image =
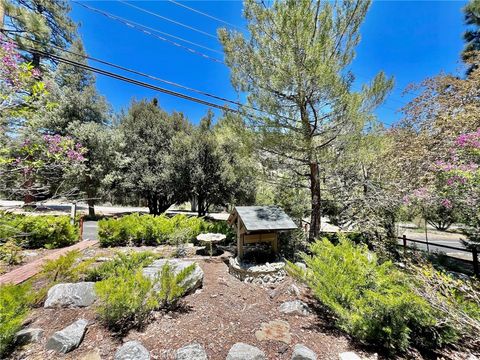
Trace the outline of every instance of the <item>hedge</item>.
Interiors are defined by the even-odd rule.
[[[189,217],[183,214],[170,217],[163,215],[157,216],[147,215],[131,214],[115,219],[103,219],[98,222],[99,228],[99,238],[101,246],[105,247],[134,245],[135,246],[148,245],[155,246],[161,244],[174,244],[188,242],[192,240],[201,233],[206,232],[217,232],[228,233],[229,229],[224,224],[223,226],[218,223],[212,223],[202,218],[194,217]]]
[[[0,213],[0,242],[4,242],[9,239],[11,239],[20,246],[27,249],[46,248],[58,248],[68,246],[76,243],[79,239],[79,230],[77,226],[70,224],[70,218],[66,216],[40,215],[26,215],[6,213]]]

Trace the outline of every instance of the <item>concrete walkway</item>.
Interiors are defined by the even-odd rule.
[[[74,250],[82,250],[86,248],[91,247],[99,242],[96,240],[88,240],[84,241],[81,241],[71,246],[64,248],[59,249],[39,259],[35,260],[20,267],[1,276],[0,277],[0,285],[9,283],[12,284],[18,284],[23,282],[27,280],[40,272],[43,264],[47,260],[53,260],[58,258],[68,252]]]

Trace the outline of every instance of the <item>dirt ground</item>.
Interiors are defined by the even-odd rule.
[[[363,353],[346,336],[333,329],[324,316],[315,311],[315,301],[308,296],[308,291],[297,284],[301,290],[300,299],[310,304],[314,310],[312,314],[305,317],[281,314],[278,309],[283,301],[296,299],[295,295],[291,295],[287,290],[293,279],[288,278],[278,286],[265,288],[241,282],[228,274],[228,268],[221,258],[196,260],[205,273],[203,288],[185,297],[182,308],[178,311],[165,314],[158,312],[147,326],[140,331],[133,330],[123,339],[114,338],[96,319],[93,308],[75,309],[34,309],[29,319],[29,326],[44,328],[45,334],[41,341],[16,350],[9,358],[30,360],[37,359],[73,359],[77,360],[112,359],[118,347],[125,341],[138,340],[149,350],[152,359],[173,359],[176,349],[195,341],[205,347],[210,360],[224,359],[232,345],[238,342],[243,342],[256,346],[265,352],[269,359],[290,359],[295,344],[304,344],[316,352],[319,359],[337,359],[340,352],[355,350],[359,354]],[[89,319],[90,323],[84,339],[79,348],[66,355],[61,355],[45,350],[45,342],[54,332],[62,329],[79,318]],[[273,320],[282,320],[288,323],[287,335],[291,337],[290,343],[271,340],[258,341],[255,332],[261,329],[263,323],[267,323]],[[363,354],[369,356],[373,354]]]

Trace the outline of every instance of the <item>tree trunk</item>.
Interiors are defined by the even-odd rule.
[[[310,174],[311,206],[311,217],[309,235],[309,241],[311,242],[318,238],[320,231],[321,210],[320,195],[320,188],[319,167],[318,162],[310,162]]]
[[[88,214],[89,218],[94,218],[95,216],[95,209],[94,207],[95,203],[94,199],[89,198],[87,201],[88,207]]]

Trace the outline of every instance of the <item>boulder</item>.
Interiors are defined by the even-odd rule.
[[[359,356],[354,352],[344,352],[339,354],[339,360],[361,360],[360,356]]]
[[[150,356],[149,352],[140,342],[136,341],[128,341],[121,346],[115,353],[114,360],[149,360]]]
[[[87,329],[88,321],[84,319],[80,319],[60,331],[55,332],[48,340],[46,346],[47,349],[54,350],[61,353],[66,353],[78,347],[82,341],[86,330]]]
[[[266,356],[265,353],[256,347],[243,343],[237,343],[232,346],[225,360],[266,360]]]
[[[307,267],[305,263],[301,262],[295,262],[294,265],[298,266],[301,270],[306,271],[307,269]]]
[[[193,292],[198,288],[202,286],[204,275],[204,273],[200,266],[194,262],[177,259],[158,259],[148,266],[143,269],[143,275],[153,279],[160,273],[163,266],[168,262],[173,269],[176,274],[192,264],[196,264],[195,270],[190,276],[185,279],[184,284],[190,284],[187,288],[187,293]]]
[[[80,282],[78,283],[63,283],[55,285],[49,289],[44,306],[46,308],[71,307],[83,307],[90,306],[96,299],[93,282]]]
[[[305,302],[299,300],[296,300],[292,301],[288,301],[281,304],[279,308],[280,312],[285,313],[283,314],[295,315],[306,316],[310,314],[310,310],[308,306]]]
[[[196,343],[192,343],[181,348],[176,351],[175,360],[207,360],[208,358],[206,353],[204,349],[200,344]]]
[[[317,356],[315,352],[314,352],[310,349],[302,344],[297,344],[294,348],[293,354],[292,355],[291,360],[317,360]]]
[[[19,331],[15,334],[15,343],[18,345],[24,345],[33,342],[38,342],[42,337],[44,333],[44,330],[40,328],[27,328]]]

